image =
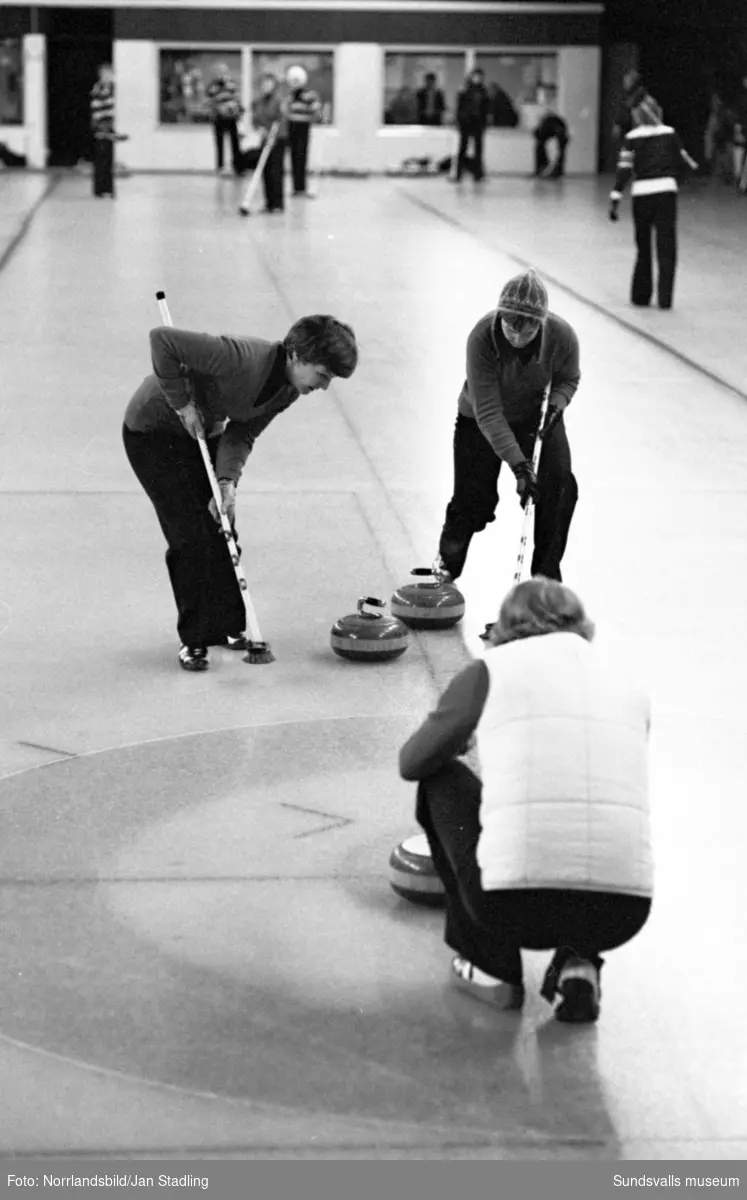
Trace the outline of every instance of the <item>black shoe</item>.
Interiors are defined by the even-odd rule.
[[[190,647],[182,645],[179,654],[179,661],[183,669],[190,671],[203,671],[208,669],[209,665],[207,646]]]
[[[598,970],[588,961],[572,958],[560,972],[557,989],[562,998],[554,1014],[557,1020],[568,1023],[591,1023],[599,1018],[601,993]]]

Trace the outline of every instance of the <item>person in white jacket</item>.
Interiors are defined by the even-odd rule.
[[[625,666],[593,646],[594,628],[577,596],[562,583],[538,576],[515,586],[504,600],[486,655],[456,675],[437,707],[400,750],[401,777],[418,782],[416,818],[428,837],[433,863],[445,888],[446,918],[445,941],[454,951],[452,983],[500,1009],[520,1009],[524,999],[521,950],[555,950],[540,993],[552,1004],[558,994],[557,1019],[578,1022],[595,1020],[600,1012],[602,952],[624,945],[644,927],[652,904],[653,877],[648,790],[649,697]],[[482,781],[459,759],[476,736]]]

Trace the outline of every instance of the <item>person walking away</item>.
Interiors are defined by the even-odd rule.
[[[253,119],[254,125],[262,131],[266,140],[272,126],[276,124],[279,126],[277,137],[264,166],[263,182],[266,206],[265,211],[271,213],[284,210],[284,164],[287,139],[287,122],[277,79],[272,73],[266,72],[262,77],[260,84],[260,96],[254,105]]]
[[[562,178],[565,168],[566,149],[569,142],[568,127],[564,119],[552,111],[548,109],[543,116],[533,135],[535,139],[535,176],[557,179]],[[551,166],[547,151],[547,144],[554,139],[558,147],[558,156],[556,162]]]
[[[578,336],[567,322],[548,310],[548,292],[537,273],[530,269],[506,281],[495,310],[479,320],[468,337],[466,351],[466,378],[459,398],[453,446],[454,460],[453,493],[446,510],[436,562],[438,570],[453,581],[463,572],[472,538],[496,518],[500,466],[505,462],[515,475],[522,508],[531,500],[536,502],[531,573],[561,581],[561,565],[578,496],[563,415],[580,383]],[[550,393],[538,473],[536,477],[531,463],[546,388]]]
[[[308,75],[303,67],[296,65],[289,68],[286,75],[286,82],[289,89],[289,95],[286,102],[286,111],[293,183],[293,195],[298,196],[310,196],[307,187],[307,168],[311,125],[320,121],[322,109],[321,101],[317,93],[308,87]]]
[[[443,91],[437,85],[437,77],[435,73],[430,72],[425,75],[423,87],[416,92],[417,110],[417,123],[424,126],[441,126],[446,105]]]
[[[231,76],[228,65],[223,62],[216,65],[216,75],[206,88],[206,95],[210,103],[216,150],[216,170],[227,175],[240,173],[240,160],[241,154],[238,123],[242,111],[239,96],[238,86]],[[224,165],[224,146],[226,135],[229,139],[232,158],[232,169]]]
[[[464,86],[458,93],[456,121],[460,138],[457,159],[455,182],[460,181],[466,164],[470,142],[473,146],[473,172],[475,180],[480,182],[484,177],[484,136],[490,109],[490,99],[484,83],[484,72],[478,68],[471,72]]]
[[[224,510],[239,546],[235,526],[236,487],[255,441],[280,412],[284,412],[302,395],[327,388],[334,377],[348,379],[356,369],[358,354],[355,334],[349,326],[328,315],[310,315],[295,322],[281,343],[254,336],[214,336],[162,326],[150,331],[152,371],[135,392],[126,409],[122,434],[126,455],[135,474],[154,507],[168,547],[166,561],[176,605],[181,667],[189,672],[207,669],[209,645],[225,645],[237,650],[245,648],[245,607],[228,550],[203,459],[195,439],[204,434],[220,487]]]
[[[111,64],[101,64],[98,70],[98,78],[90,93],[90,111],[91,127],[94,141],[93,152],[93,194],[97,197],[109,196],[115,198],[114,169],[115,102],[115,79]]]
[[[610,194],[609,216],[612,221],[618,221],[620,201],[627,183],[632,180],[633,214],[637,252],[631,286],[631,301],[634,306],[646,307],[650,304],[653,288],[652,237],[655,231],[658,268],[657,295],[659,307],[665,311],[672,308],[677,256],[677,211],[678,177],[684,164],[697,171],[697,165],[684,149],[679,136],[672,127],[663,124],[661,111],[651,98],[647,97],[633,111],[634,128],[626,136],[620,151],[614,188]]]
[[[451,985],[498,1010],[520,1010],[525,998],[522,951],[553,950],[540,995],[552,1005],[557,997],[556,1020],[579,1023],[596,1021],[600,1013],[602,953],[628,943],[645,925],[653,903],[654,877],[649,795],[648,746],[651,716],[648,690],[617,655],[599,651],[594,644],[594,627],[577,595],[560,583],[537,577],[514,586],[503,602],[485,657],[471,663],[453,679],[434,711],[400,749],[400,776],[418,783],[416,817],[428,840],[433,864],[444,885],[446,917],[444,940],[455,953],[451,966]],[[459,760],[475,735],[482,780]]]

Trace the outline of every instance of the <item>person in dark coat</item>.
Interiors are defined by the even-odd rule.
[[[417,110],[417,123],[426,126],[441,126],[446,105],[443,91],[437,85],[437,78],[435,73],[429,72],[425,77],[424,86],[416,92]]]
[[[482,180],[484,176],[483,149],[484,135],[490,111],[490,98],[484,83],[484,72],[478,68],[471,73],[462,89],[458,92],[456,121],[460,136],[455,181],[460,181],[466,165],[470,141],[473,145],[473,173],[476,181]]]
[[[153,505],[168,546],[166,561],[178,613],[177,630],[182,643],[178,662],[187,671],[204,671],[208,666],[208,646],[222,644],[238,650],[245,649],[245,609],[196,437],[204,436],[219,483],[223,510],[234,530],[236,487],[255,441],[277,415],[290,407],[299,397],[318,390],[326,391],[334,377],[349,378],[356,369],[358,354],[354,330],[331,316],[314,314],[298,320],[280,342],[252,336],[215,336],[162,326],[149,333],[153,372],[142,382],[127,406],[122,433],[126,455],[134,472]]]

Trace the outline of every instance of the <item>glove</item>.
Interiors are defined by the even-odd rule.
[[[201,414],[194,401],[190,401],[186,406],[178,410],[177,414],[187,432],[195,439],[204,435],[204,428]]]
[[[226,516],[231,527],[233,527],[235,519],[236,485],[232,480],[223,479],[219,481],[222,500],[222,511]],[[214,498],[210,500],[209,511],[218,524],[221,524],[220,516]]]
[[[610,221],[617,222],[619,219],[619,200],[611,198],[609,208],[609,217]]]
[[[565,406],[563,405],[554,404],[548,406],[544,423],[539,433],[540,439],[545,440],[551,433],[560,420],[563,414]]]
[[[517,483],[517,490],[522,508],[526,509],[528,502],[537,503],[539,492],[536,475],[530,462],[525,460],[513,468]]]

